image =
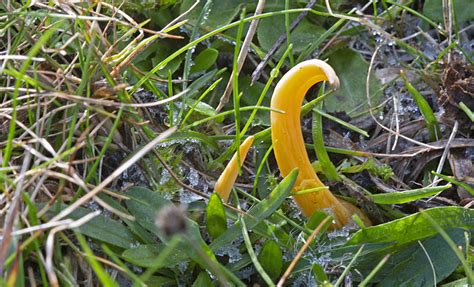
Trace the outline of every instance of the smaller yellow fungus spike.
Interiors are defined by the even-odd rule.
[[[220,196],[223,201],[228,201],[230,193],[238,175],[239,165],[241,166],[245,160],[247,154],[254,140],[254,136],[249,136],[241,145],[239,148],[240,158],[240,164],[238,161],[238,153],[236,152],[231,159],[217,181],[215,185],[214,191]]]
[[[324,186],[316,174],[309,159],[305,147],[300,122],[301,105],[308,90],[314,85],[323,81],[327,81],[336,89],[339,85],[339,80],[331,66],[320,60],[308,60],[297,65],[284,75],[275,88],[271,102],[271,110],[280,110],[284,113],[271,111],[271,122],[272,140],[274,147],[274,152],[281,174],[286,177],[293,168],[298,168],[299,174],[294,186],[293,191],[300,191]],[[333,228],[340,228],[350,222],[354,213],[358,215],[369,226],[370,222],[364,213],[352,204],[336,198],[327,188],[323,190],[294,196],[295,200],[306,216],[310,216],[317,210],[324,210],[334,217],[335,221]]]

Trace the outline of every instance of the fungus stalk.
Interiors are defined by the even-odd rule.
[[[325,80],[336,89],[339,85],[339,80],[331,66],[320,60],[308,60],[297,65],[284,75],[275,88],[271,102],[271,127],[274,152],[278,166],[282,175],[287,176],[294,168],[298,168],[299,174],[293,188],[295,192],[309,189],[325,187],[316,174],[307,155],[302,134],[300,120],[301,108],[306,92],[314,85]],[[295,195],[294,199],[306,216],[310,216],[317,210],[324,210],[334,217],[335,223],[333,227],[340,228],[351,222],[354,212],[369,226],[370,222],[363,212],[353,205],[345,201],[337,199],[327,188],[319,191]],[[279,110],[284,113],[273,112]]]

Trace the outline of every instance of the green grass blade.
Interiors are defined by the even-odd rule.
[[[313,111],[312,129],[313,145],[320,163],[323,171],[327,178],[331,181],[339,181],[340,179],[335,166],[331,161],[325,148],[323,137],[322,121],[322,117],[320,113],[314,112]]]
[[[75,232],[76,237],[81,247],[85,253],[86,255],[86,260],[87,260],[97,276],[103,287],[104,286],[118,286],[117,284],[99,263],[96,259],[94,254],[87,243],[86,239],[79,232]]]
[[[244,217],[240,217],[240,220],[242,233],[247,251],[257,271],[263,279],[267,285],[268,286],[275,286],[274,282],[272,280],[269,276],[265,271],[259,261],[253,249],[252,243],[250,239]]]
[[[388,260],[390,258],[390,254],[389,254],[385,256],[377,265],[369,274],[359,285],[359,287],[364,287],[368,285],[372,279],[380,270],[383,266]]]
[[[437,173],[434,171],[432,171],[432,174],[437,176],[441,178],[446,181],[461,187],[463,188],[469,193],[473,196],[474,196],[474,188],[473,188],[469,185],[465,183],[461,182],[457,180],[452,177],[447,176],[442,174]]]
[[[376,203],[381,204],[401,204],[411,202],[423,198],[435,195],[449,188],[451,188],[452,184],[448,184],[443,186],[429,187],[404,191],[395,192],[379,194],[374,194],[367,196],[370,198]]]
[[[338,287],[344,281],[345,277],[354,263],[355,263],[357,259],[360,255],[363,249],[364,249],[364,245],[362,245],[358,250],[356,254],[354,255],[349,263],[345,268],[334,285],[334,287]]]
[[[24,62],[20,70],[20,77],[16,78],[12,100],[12,110],[10,123],[8,133],[7,143],[3,153],[3,159],[2,166],[3,168],[7,167],[10,159],[13,148],[13,141],[15,134],[16,130],[17,104],[17,98],[19,94],[19,90],[22,83],[23,76],[27,73],[26,72],[32,61],[32,58],[36,56],[41,50],[41,49],[59,28],[60,21],[48,29],[36,42],[28,53],[28,57]]]
[[[408,80],[405,74],[401,71],[401,75],[405,83],[406,88],[413,97],[414,100],[421,112],[424,118],[429,132],[431,141],[435,141],[441,138],[441,133],[438,124],[437,120],[431,108],[428,103],[420,93]]]
[[[298,174],[298,170],[294,170],[284,178],[281,182],[271,193],[268,197],[248,210],[246,219],[247,221],[247,228],[251,229],[264,219],[273,214],[276,209],[280,207],[283,202],[289,195]],[[240,222],[237,222],[228,229],[210,245],[211,249],[215,251],[225,246],[234,240],[241,232]]]
[[[334,116],[331,115],[317,108],[315,108],[312,110],[324,117],[341,125],[348,129],[360,134],[364,136],[365,137],[369,137],[369,134],[365,131],[364,130],[357,127]]]
[[[474,122],[474,112],[462,102],[460,102],[459,105],[460,108],[464,111],[471,121],[472,122]]]

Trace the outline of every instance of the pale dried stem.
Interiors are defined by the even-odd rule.
[[[12,233],[15,227],[18,218],[21,200],[21,193],[23,190],[23,180],[20,180],[16,185],[16,187],[11,204],[9,206],[8,212],[5,218],[3,229],[3,234],[2,239],[0,243],[0,274],[3,274],[3,270],[6,258],[8,254],[8,250],[12,237]],[[31,161],[31,154],[27,152],[24,158],[20,174],[21,177],[25,173],[29,166]]]
[[[165,26],[162,30],[166,30],[180,21],[180,19],[181,19],[191,12],[200,2],[200,0],[196,0],[194,4],[191,7],[176,18]]]
[[[217,112],[219,112],[229,100],[229,97],[232,90],[232,85],[234,77],[238,77],[239,74],[242,68],[248,53],[250,46],[258,25],[260,19],[256,19],[251,21],[248,31],[240,49],[237,62],[236,75],[232,72],[228,82],[225,90],[216,109]],[[259,0],[255,11],[254,16],[260,15],[263,11],[266,1],[264,0]]]
[[[458,129],[458,121],[455,121],[452,131],[445,146],[444,150],[437,167],[436,173],[439,174],[442,172],[442,169],[449,153],[451,144],[455,137],[457,133]],[[431,185],[429,186],[436,186],[439,178],[436,174]],[[427,200],[428,202],[439,195],[441,192],[431,197]]]
[[[396,93],[393,93],[393,104],[394,112],[393,114],[394,118],[395,130],[396,134],[395,135],[395,139],[392,147],[392,151],[394,151],[397,145],[399,137],[398,138],[398,134],[400,134],[400,129],[399,112],[398,108],[399,104],[399,101]]]
[[[76,228],[81,226],[100,214],[99,210],[94,212],[90,213],[79,219],[75,221],[68,219],[64,220],[65,224],[60,226],[54,227],[50,232],[47,238],[46,243],[46,258],[45,267],[47,275],[51,285],[55,287],[59,286],[59,282],[54,270],[53,261],[54,239],[54,235],[58,232],[68,229]]]
[[[280,279],[276,286],[279,287],[283,287],[287,279],[291,274],[291,273],[302,256],[319,233],[324,225],[326,224],[331,217],[326,217],[317,227],[311,234],[296,255]]]

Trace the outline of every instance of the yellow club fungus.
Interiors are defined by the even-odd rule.
[[[275,155],[280,172],[284,176],[288,175],[294,168],[298,168],[299,172],[293,191],[299,191],[325,187],[316,174],[308,157],[305,147],[300,122],[301,106],[308,90],[317,83],[326,81],[336,89],[339,85],[339,80],[331,66],[320,60],[308,60],[297,65],[284,75],[275,88],[271,102],[271,129]],[[334,217],[335,221],[333,228],[340,228],[351,222],[353,213],[358,215],[369,226],[370,222],[362,211],[350,203],[336,198],[327,188],[318,191],[295,195],[294,199],[306,216],[311,216],[316,210],[324,210]],[[277,110],[284,112],[273,112]]]
[[[239,168],[243,163],[250,148],[254,140],[254,136],[249,136],[241,145],[239,148],[239,156],[236,152],[220,176],[215,185],[214,191],[220,196],[223,201],[228,201],[230,193],[238,175]],[[240,162],[239,164],[238,157],[240,156]]]

